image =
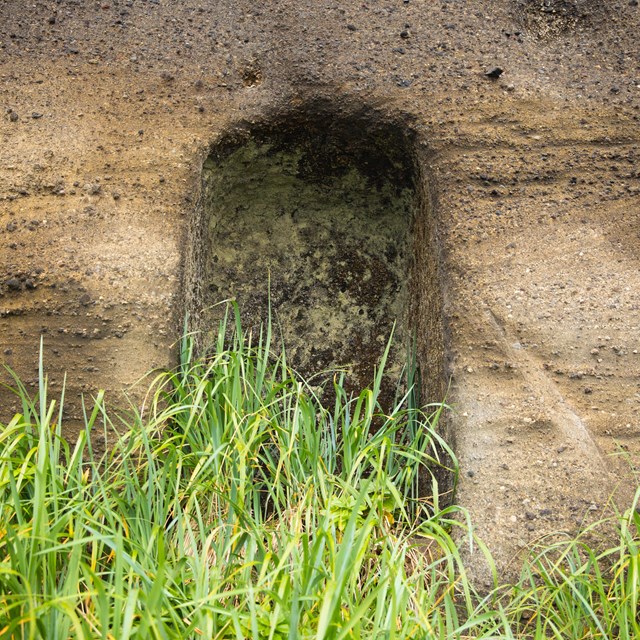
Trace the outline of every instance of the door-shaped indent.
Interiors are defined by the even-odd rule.
[[[347,385],[355,391],[369,384],[395,325],[382,400],[392,402],[396,383],[407,358],[407,347],[417,340],[417,358],[440,359],[435,369],[429,364],[428,380],[441,376],[441,343],[440,318],[433,319],[436,260],[430,246],[429,202],[410,138],[400,126],[368,121],[362,117],[338,117],[324,113],[297,113],[270,123],[243,127],[224,137],[214,146],[203,167],[201,196],[192,241],[197,245],[187,263],[187,300],[193,328],[199,331],[206,346],[207,333],[215,331],[223,308],[214,304],[233,296],[239,303],[245,328],[257,328],[267,315],[270,295],[273,322],[281,332],[291,365],[307,377],[338,366],[348,371]],[[425,296],[426,309],[422,309],[416,285],[432,289]]]

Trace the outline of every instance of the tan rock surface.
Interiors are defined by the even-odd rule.
[[[323,97],[347,111],[361,104],[373,114],[414,130],[435,199],[453,416],[461,473],[458,497],[504,569],[523,545],[550,530],[568,529],[603,513],[611,493],[619,486],[622,506],[637,485],[640,456],[640,61],[639,57],[640,9],[633,1],[467,0],[252,1],[134,0],[5,2],[0,5],[0,328],[2,360],[34,385],[40,334],[50,376],[68,371],[69,423],[81,416],[79,394],[107,388],[117,405],[117,393],[152,368],[171,365],[183,314],[181,280],[189,220],[198,196],[201,165],[217,136],[239,123]],[[2,395],[3,418],[19,408],[7,394]],[[497,66],[505,71],[497,80],[484,75]]]

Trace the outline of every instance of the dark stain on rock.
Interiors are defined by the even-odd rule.
[[[406,126],[362,113],[346,115],[315,106],[256,123],[242,123],[220,138],[204,164],[200,202],[196,211],[186,264],[185,293],[193,327],[199,334],[202,350],[213,337],[225,308],[216,303],[234,297],[240,306],[244,327],[257,333],[270,304],[278,338],[283,338],[291,365],[320,384],[323,371],[339,368],[345,371],[347,387],[354,392],[372,384],[375,371],[393,331],[394,337],[381,396],[382,407],[391,408],[413,333],[417,336],[419,361],[427,352],[428,380],[439,380],[427,391],[443,393],[441,320],[438,294],[433,232],[429,231],[431,207],[416,157],[414,136]]]

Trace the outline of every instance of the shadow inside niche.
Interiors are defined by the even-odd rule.
[[[263,123],[239,126],[218,141],[203,166],[201,196],[192,231],[186,274],[187,306],[193,328],[203,336],[205,350],[207,337],[216,330],[224,308],[215,304],[231,296],[239,302],[244,327],[257,329],[268,314],[269,288],[275,325],[281,330],[290,363],[306,378],[337,367],[347,370],[347,388],[355,392],[370,385],[395,323],[394,337],[380,399],[383,408],[391,408],[410,342],[414,341],[423,380],[423,398],[442,401],[444,390],[442,321],[436,247],[429,194],[408,128],[373,115],[338,116],[327,110],[306,109]]]

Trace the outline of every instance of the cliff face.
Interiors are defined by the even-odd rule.
[[[547,531],[574,527],[586,517],[599,515],[617,484],[629,492],[636,484],[639,455],[640,197],[640,64],[637,44],[640,10],[636,2],[507,0],[477,1],[365,0],[351,3],[328,1],[109,1],[94,3],[66,0],[26,3],[9,0],[0,6],[0,89],[2,152],[0,171],[0,336],[3,361],[33,384],[41,334],[46,366],[58,385],[67,370],[69,430],[81,417],[80,394],[106,388],[117,405],[119,392],[152,368],[172,365],[187,301],[193,301],[193,260],[205,260],[218,280],[207,243],[194,248],[194,216],[209,175],[203,165],[219,142],[264,121],[282,122],[301,113],[313,118],[315,103],[345,122],[357,113],[362,140],[387,126],[408,139],[392,151],[406,153],[421,216],[411,241],[411,260],[422,261],[404,304],[421,330],[422,366],[442,367],[449,384],[450,424],[462,467],[458,496],[504,568],[521,545]],[[19,409],[8,394],[2,393],[2,418]]]

